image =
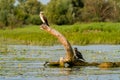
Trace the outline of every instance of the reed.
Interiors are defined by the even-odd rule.
[[[79,45],[96,44],[120,44],[120,23],[76,23],[78,24],[70,25],[64,25],[60,26],[54,25],[50,26],[52,27],[59,31],[61,33],[69,40],[71,44],[75,45]],[[22,28],[18,28],[11,30],[10,29],[0,30],[0,44],[18,44],[35,45],[56,45],[60,44],[58,40],[53,36],[42,30],[41,30],[39,26],[31,25],[27,25]]]

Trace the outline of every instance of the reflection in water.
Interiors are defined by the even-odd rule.
[[[76,66],[71,68],[67,68],[49,67],[44,67],[43,65],[45,61],[51,61],[49,60],[55,61],[64,56],[65,54],[64,48],[61,46],[34,46],[16,45],[10,45],[9,47],[8,45],[8,50],[6,54],[0,53],[0,80],[120,80],[120,69],[119,67],[117,68],[101,69],[97,67],[92,67],[88,66],[84,67],[80,66]],[[75,46],[73,47],[77,47],[82,53],[87,62],[96,62],[115,61],[119,61],[120,55],[120,46],[118,45],[91,45],[87,46]]]

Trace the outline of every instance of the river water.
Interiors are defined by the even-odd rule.
[[[49,67],[45,67],[42,65],[46,62],[44,61],[55,61],[59,60],[60,57],[64,57],[65,55],[65,51],[63,46],[56,45],[54,46],[36,46],[18,45],[7,45],[6,47],[5,45],[6,51],[7,52],[0,52],[0,80],[120,80],[120,67],[106,69],[102,69],[98,67],[84,66],[76,66],[71,68],[67,68]],[[120,62],[120,45],[95,45],[79,46],[75,45],[72,47],[77,47],[78,49],[83,55],[87,62],[104,62],[108,61],[113,62]]]

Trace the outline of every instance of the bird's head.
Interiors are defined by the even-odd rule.
[[[77,48],[75,46],[74,50],[77,51]]]
[[[44,14],[44,12],[42,11],[40,11],[40,14]]]

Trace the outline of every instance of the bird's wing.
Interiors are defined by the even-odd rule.
[[[46,24],[49,26],[47,18],[44,16],[43,17],[43,18]]]

